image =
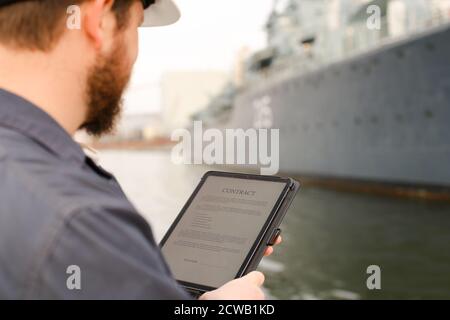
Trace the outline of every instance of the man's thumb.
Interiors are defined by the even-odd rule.
[[[251,272],[242,278],[241,279],[248,281],[258,286],[262,286],[265,280],[265,278],[264,274],[258,271],[254,271],[252,272]]]

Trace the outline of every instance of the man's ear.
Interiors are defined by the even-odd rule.
[[[81,8],[83,19],[83,26],[87,36],[93,43],[96,49],[100,50],[104,44],[105,40],[105,37],[110,29],[114,26],[114,20],[112,20],[112,12],[111,10],[115,0],[93,0],[91,1],[87,1],[83,3]]]

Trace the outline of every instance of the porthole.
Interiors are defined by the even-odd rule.
[[[405,57],[405,53],[404,50],[397,50],[396,53],[397,58],[402,59]]]
[[[435,51],[436,48],[434,44],[430,42],[428,42],[425,46],[428,51]]]

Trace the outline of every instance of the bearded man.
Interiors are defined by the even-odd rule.
[[[0,292],[0,299],[186,299],[191,298],[174,280],[153,237],[151,229],[129,201],[112,175],[95,164],[71,137],[81,128],[91,135],[100,136],[111,131],[121,110],[122,94],[128,83],[138,52],[138,27],[143,26],[158,26],[174,23],[179,17],[179,11],[171,0],[0,0]],[[261,287],[265,277],[257,271],[242,278],[232,281],[217,290],[204,294],[201,299],[260,299],[264,297]],[[74,5],[79,8],[80,28],[67,28],[68,9]],[[71,272],[77,272],[82,281],[70,283]]]

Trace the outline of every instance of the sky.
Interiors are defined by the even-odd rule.
[[[204,71],[209,70],[231,72],[238,51],[245,46],[253,50],[263,48],[266,40],[264,30],[264,25],[271,10],[273,0],[176,0],[182,14],[181,19],[174,25],[166,27],[150,28],[141,28],[139,32],[140,46],[138,59],[135,65],[129,88],[125,96],[125,113],[152,113],[160,111],[160,81],[163,73],[173,71]]]

